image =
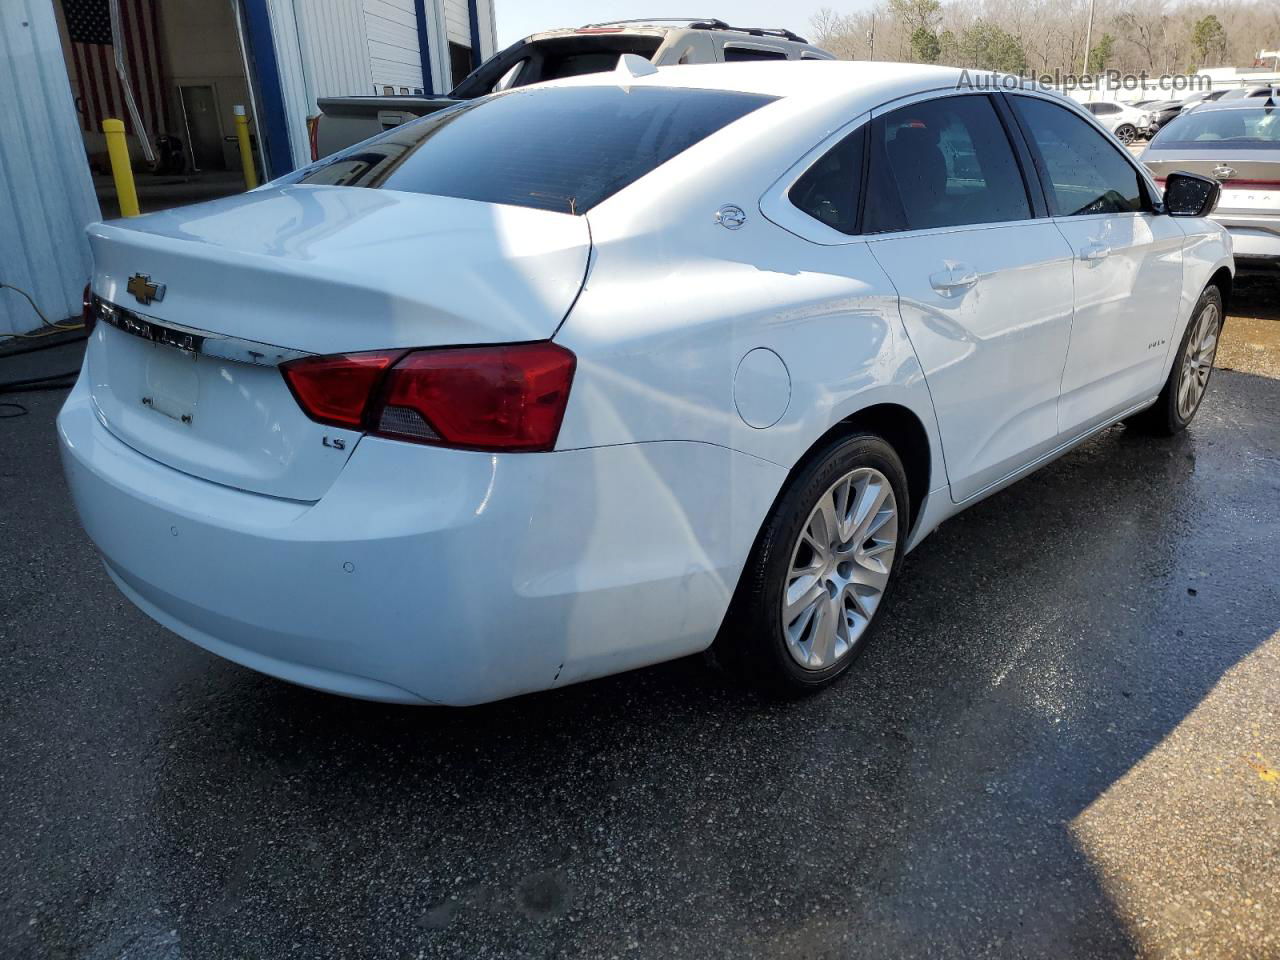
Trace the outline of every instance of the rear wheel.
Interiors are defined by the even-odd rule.
[[[1138,134],[1136,127],[1131,124],[1123,124],[1115,130],[1115,136],[1119,139],[1121,143],[1128,145],[1136,139]]]
[[[1168,378],[1154,405],[1126,421],[1132,426],[1160,435],[1172,435],[1184,429],[1195,416],[1204,398],[1212,372],[1222,327],[1224,312],[1221,291],[1215,286],[1210,286],[1202,293],[1185,332]]]
[[[861,434],[840,439],[817,456],[794,478],[761,531],[713,650],[718,659],[754,684],[774,693],[795,695],[819,690],[841,675],[863,650],[900,565],[909,509],[905,472],[895,450],[877,435]]]

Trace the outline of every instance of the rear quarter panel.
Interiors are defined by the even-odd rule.
[[[892,402],[913,411],[931,437],[931,491],[947,484],[934,413],[923,374],[901,322],[895,290],[862,241],[831,247],[805,240],[764,218],[759,202],[797,160],[866,110],[861,98],[850,94],[847,102],[780,101],[760,109],[682,153],[589,212],[593,249],[586,284],[555,338],[578,355],[578,368],[558,443],[560,448],[680,439],[718,444],[791,469],[832,426],[867,406]],[[785,370],[774,377],[741,362],[752,350],[771,350]],[[746,212],[745,225],[733,231],[717,224],[717,210],[731,203]]]
[[[1186,243],[1183,256],[1183,282],[1176,325],[1169,342],[1164,369],[1166,377],[1171,367],[1195,306],[1206,287],[1215,276],[1224,269],[1233,277],[1235,268],[1230,235],[1224,227],[1210,219],[1173,218],[1186,234]]]
[[[810,243],[770,223],[744,201],[748,222],[740,229],[730,231],[716,224],[714,203],[692,213],[680,226],[661,232],[596,236],[592,268],[584,289],[556,339],[578,354],[578,369],[558,444],[560,448],[673,440],[715,443],[791,469],[830,427],[868,405],[893,402],[913,411],[934,438],[934,415],[921,369],[901,324],[895,291],[863,242],[834,247]],[[934,450],[930,490],[945,484],[940,449]],[[779,362],[742,365],[748,352],[769,350]]]

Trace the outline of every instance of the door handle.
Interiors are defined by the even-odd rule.
[[[975,285],[979,279],[977,271],[969,265],[962,263],[950,263],[944,270],[936,272],[929,277],[931,287],[942,296],[949,297],[962,292]]]
[[[1105,243],[1098,241],[1089,241],[1079,250],[1079,259],[1086,262],[1095,262],[1100,261],[1108,257],[1111,252],[1111,248]]]

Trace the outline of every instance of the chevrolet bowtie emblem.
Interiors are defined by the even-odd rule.
[[[144,305],[148,305],[155,301],[162,301],[165,293],[165,284],[151,283],[149,275],[139,274],[132,275],[126,286],[126,290],[135,297],[138,302]]]

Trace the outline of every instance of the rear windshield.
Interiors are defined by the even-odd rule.
[[[1202,109],[1182,113],[1159,132],[1152,142],[1153,147],[1192,149],[1203,148],[1234,147],[1274,149],[1280,147],[1280,108],[1263,108],[1256,109],[1236,108],[1228,110]]]
[[[686,149],[775,98],[739,92],[655,87],[626,88],[613,85],[516,89],[459,105],[401,126],[299,172],[285,182],[382,188],[581,214]]]

